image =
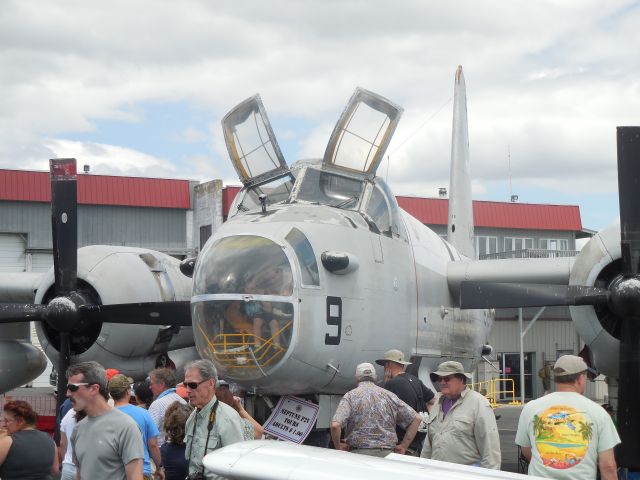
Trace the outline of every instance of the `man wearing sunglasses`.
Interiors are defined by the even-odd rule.
[[[217,372],[215,366],[210,360],[203,359],[194,361],[186,365],[185,369],[184,384],[187,390],[190,404],[196,408],[188,418],[185,428],[186,457],[189,464],[189,478],[204,478],[204,467],[202,462],[205,455],[214,450],[235,443],[243,441],[242,424],[239,414],[231,407],[223,402],[219,402],[215,396],[215,388],[217,380]]]
[[[74,462],[77,466],[77,478],[97,480],[142,480],[144,452],[142,437],[137,425],[131,417],[107,404],[107,377],[105,369],[98,363],[93,361],[80,363],[70,366],[66,373],[68,384],[67,396],[71,399],[72,407],[75,411],[85,410],[88,416],[78,423],[71,436]]]
[[[565,355],[558,358],[553,369],[556,391],[528,403],[522,410],[515,439],[517,444],[521,446],[523,455],[530,461],[528,473],[542,477],[560,479],[594,479],[599,469],[602,480],[614,480],[618,478],[615,458],[613,449],[620,441],[616,428],[610,416],[604,408],[584,396],[589,369],[582,357],[571,355]]]
[[[430,373],[431,380],[438,384],[440,392],[427,420],[428,430],[420,457],[455,463],[499,470],[501,465],[500,439],[494,413],[487,399],[479,393],[469,389],[465,382],[471,378],[471,374],[465,372],[461,363],[454,361],[446,361],[439,365],[437,371]]]

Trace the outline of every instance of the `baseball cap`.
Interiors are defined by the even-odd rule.
[[[440,376],[448,376],[452,375],[459,374],[463,375],[469,379],[472,379],[471,374],[464,371],[464,367],[460,362],[454,361],[447,361],[440,364],[435,372],[430,373],[430,377],[433,382],[438,381]]]
[[[108,389],[110,393],[118,393],[123,392],[129,389],[131,384],[133,383],[133,379],[122,374],[115,374],[111,379],[108,384]]]
[[[379,365],[383,365],[384,367],[385,362],[389,361],[397,363],[403,365],[409,365],[412,363],[404,361],[404,355],[402,351],[395,349],[391,349],[384,353],[383,358],[374,361]]]
[[[556,377],[563,376],[571,375],[587,371],[589,367],[581,357],[573,355],[564,355],[559,357],[554,366],[553,370]]]
[[[360,363],[356,368],[356,372],[355,376],[359,379],[359,378],[368,377],[377,378],[375,367],[370,363]]]

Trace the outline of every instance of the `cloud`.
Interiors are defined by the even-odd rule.
[[[451,97],[455,66],[464,65],[468,91],[472,174],[485,187],[508,176],[507,149],[511,150],[512,181],[570,191],[615,190],[615,126],[636,123],[640,104],[640,61],[634,49],[640,42],[640,9],[634,1],[499,1],[443,3],[413,0],[397,3],[358,0],[302,2],[292,0],[229,2],[149,0],[97,3],[74,0],[21,2],[8,0],[0,8],[0,167],[27,168],[52,156],[52,147],[62,148],[65,140],[83,132],[93,133],[94,143],[117,147],[117,139],[100,140],[102,122],[137,123],[148,128],[153,139],[154,119],[143,118],[140,105],[184,102],[210,117],[212,128],[183,115],[175,117],[164,140],[193,144],[208,142],[208,151],[165,155],[149,153],[143,144],[127,144],[135,161],[110,167],[123,174],[154,171],[137,165],[155,165],[162,174],[171,174],[171,165],[200,177],[215,172],[230,176],[218,120],[234,105],[259,91],[274,124],[284,117],[288,125],[278,137],[284,149],[301,157],[321,157],[333,125],[356,85],[371,89],[404,106],[405,114],[391,147],[389,181],[398,190],[430,190],[430,185],[448,185],[451,115],[449,104],[394,153],[393,149]],[[115,151],[96,152],[84,144],[82,152],[103,159]],[[291,127],[297,121],[310,127]]]

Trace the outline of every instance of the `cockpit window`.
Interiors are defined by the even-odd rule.
[[[198,263],[198,270],[194,275],[194,294],[238,294],[291,296],[293,291],[293,280],[292,271],[288,260],[281,247],[267,238],[249,235],[240,235],[223,238],[206,246],[201,255],[201,259]]]
[[[287,234],[286,239],[292,246],[296,254],[301,271],[302,281],[302,285],[311,286],[319,286],[319,275],[317,263],[313,249],[310,243],[304,234],[298,228],[294,228]]]
[[[390,212],[385,196],[379,188],[376,186],[373,188],[365,209],[365,212],[376,225],[381,233],[390,237],[392,236]]]
[[[247,188],[246,190],[241,191],[230,210],[230,214],[234,215],[239,212],[245,212],[261,208],[259,196],[266,195],[266,204],[269,205],[280,203],[288,200],[293,186],[294,180],[292,175],[289,174],[283,177],[280,177],[262,184]]]
[[[362,193],[364,184],[363,180],[351,178],[318,168],[306,167],[298,178],[295,190],[295,200],[298,200],[341,208],[348,209],[357,209]]]

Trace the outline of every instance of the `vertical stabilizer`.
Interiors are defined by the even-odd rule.
[[[451,158],[448,221],[448,241],[462,254],[470,258],[475,258],[474,231],[469,152],[469,147],[465,82],[461,66],[458,66],[455,76]]]

